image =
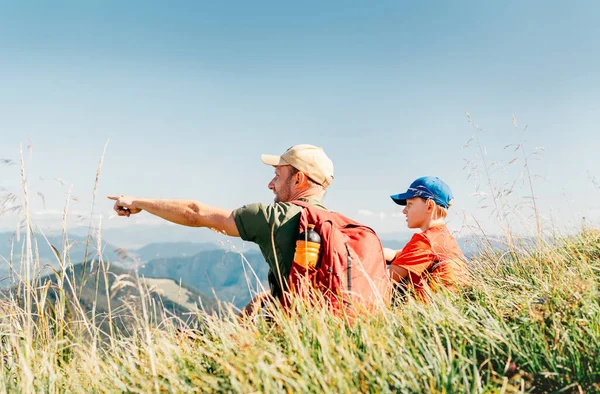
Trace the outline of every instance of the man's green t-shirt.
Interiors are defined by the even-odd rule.
[[[257,243],[263,255],[270,268],[269,283],[273,295],[277,296],[285,284],[289,275],[295,251],[295,245],[298,234],[299,221],[302,208],[289,202],[266,205],[259,203],[246,205],[233,211],[234,219],[240,236],[243,240]],[[319,201],[310,199],[299,199],[321,208],[326,209]]]

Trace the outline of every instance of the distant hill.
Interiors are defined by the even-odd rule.
[[[12,254],[13,269],[16,274],[20,271],[21,254],[24,259],[26,255],[25,244],[26,246],[25,234],[21,233],[18,238],[15,233],[8,232],[0,233],[0,278],[6,276],[9,271],[9,262]],[[39,255],[39,262],[42,269],[46,264],[55,268],[59,266],[59,260],[57,257],[57,250],[62,260],[63,248],[63,240],[62,235],[50,234],[46,235],[46,239],[41,233],[35,233],[32,239],[31,247],[33,256]],[[67,261],[74,265],[87,260],[98,259],[98,241],[93,233],[87,251],[87,259],[85,257],[87,240],[87,236],[68,235],[68,256]],[[115,246],[102,241],[100,248],[101,253],[104,260],[109,261],[118,262],[120,257]],[[44,272],[48,273],[52,271],[47,269]]]
[[[131,310],[123,307],[126,303],[136,305],[139,311],[139,292],[135,276],[126,270],[116,266],[110,266],[106,276],[109,284],[105,283],[104,272],[96,264],[92,268],[88,262],[84,274],[83,263],[72,266],[66,270],[66,275],[70,278],[75,278],[76,288],[80,305],[90,314],[95,305],[97,321],[102,321],[108,313],[109,302],[114,317],[122,329],[126,329],[128,321],[131,317]],[[167,278],[143,278],[146,284],[160,311],[166,312],[166,316],[175,315],[186,321],[193,317],[193,311],[201,309],[210,313],[216,311],[218,307],[215,299],[204,294],[193,287]],[[48,301],[52,303],[56,302],[58,291],[58,279],[55,274],[50,274],[39,279],[40,288],[49,283]],[[73,308],[75,298],[69,285],[65,284],[64,287]],[[111,290],[111,299],[107,299],[106,288]],[[1,293],[6,296],[10,289],[4,288]]]
[[[198,242],[162,242],[158,243],[152,243],[138,249],[133,249],[127,253],[136,257],[141,262],[147,262],[154,259],[181,257],[190,257],[204,251],[225,249],[224,247],[216,243],[208,242],[196,243]]]
[[[219,300],[230,302],[239,307],[244,306],[251,298],[249,286],[255,291],[259,282],[268,289],[266,280],[268,271],[268,267],[261,253],[256,251],[249,251],[243,254],[232,251],[220,250],[202,251],[194,256],[156,259],[145,264],[139,268],[139,273],[149,277],[164,277],[173,279],[177,281],[181,280],[207,294],[215,294]]]

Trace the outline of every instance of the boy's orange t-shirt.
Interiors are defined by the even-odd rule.
[[[398,252],[391,264],[405,268],[408,272],[408,283],[412,284],[417,295],[421,298],[426,298],[425,289],[426,282],[430,287],[434,283],[443,285],[454,290],[457,284],[466,284],[466,276],[465,258],[458,244],[446,226],[442,224],[430,228],[424,232],[415,234],[402,250]]]

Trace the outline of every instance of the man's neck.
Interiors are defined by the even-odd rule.
[[[316,200],[320,202],[322,201],[323,197],[323,193],[316,193],[314,192],[316,191],[308,189],[310,190],[299,191],[293,194],[291,197],[289,201],[295,201],[293,200],[303,199]]]

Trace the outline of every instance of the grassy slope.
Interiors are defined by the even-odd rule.
[[[38,322],[31,335],[27,330],[27,318],[8,303],[1,304],[0,331],[2,335],[3,368],[0,374],[0,389],[7,391],[38,391],[111,392],[283,392],[506,392],[599,391],[600,367],[600,305],[599,300],[600,256],[600,232],[588,231],[576,238],[559,241],[553,246],[498,255],[491,251],[472,261],[473,287],[458,295],[438,294],[430,306],[412,302],[378,316],[367,317],[348,327],[322,310],[301,311],[295,319],[276,312],[276,323],[256,322],[239,322],[235,319],[210,318],[202,331],[183,336],[176,334],[172,320],[152,325],[147,318],[136,318],[132,336],[125,337],[114,335],[107,347],[85,340],[83,335],[52,335]]]

